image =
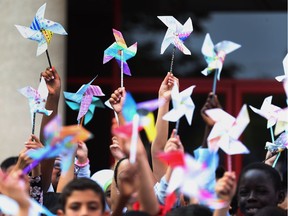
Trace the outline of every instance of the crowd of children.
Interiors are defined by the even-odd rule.
[[[62,156],[42,160],[37,166],[32,167],[31,171],[27,175],[23,170],[31,165],[33,161],[27,154],[27,152],[43,148],[45,143],[44,128],[58,114],[57,110],[61,92],[61,80],[55,68],[47,68],[40,76],[45,78],[49,93],[46,104],[46,109],[54,112],[49,116],[43,115],[39,138],[35,135],[30,136],[23,149],[17,157],[9,157],[1,163],[0,182],[0,190],[1,194],[14,200],[18,203],[17,215],[25,216],[45,214],[50,215],[56,214],[62,216],[102,216],[111,215],[116,216],[129,215],[172,216],[176,215],[183,216],[230,216],[234,215],[255,216],[281,216],[287,215],[287,176],[280,175],[280,171],[271,166],[271,160],[275,160],[275,156],[265,162],[256,162],[244,167],[238,179],[233,171],[224,171],[218,164],[218,155],[210,152],[207,143],[207,138],[214,125],[213,120],[204,112],[212,108],[222,108],[215,94],[209,93],[206,102],[201,110],[201,114],[206,126],[202,145],[193,153],[197,162],[210,162],[209,174],[200,180],[210,194],[214,194],[222,205],[217,207],[211,205],[199,196],[189,196],[177,187],[171,194],[171,179],[175,179],[175,172],[179,166],[178,161],[170,160],[167,164],[159,157],[159,153],[167,157],[174,155],[185,155],[185,150],[175,128],[169,135],[169,122],[162,118],[169,110],[172,88],[176,83],[179,87],[180,81],[169,71],[159,87],[158,97],[163,103],[159,106],[155,125],[156,129],[156,136],[151,145],[151,152],[152,166],[148,160],[148,155],[139,135],[137,137],[135,155],[132,155],[131,148],[133,141],[130,136],[121,136],[112,129],[113,136],[111,140],[110,150],[115,162],[110,169],[102,169],[91,175],[87,147],[85,142],[77,141],[74,153],[71,157],[71,165],[67,171],[61,170]],[[126,94],[126,89],[122,87],[115,90],[111,95],[109,102],[117,116],[114,128],[127,126],[123,113]],[[34,208],[32,199],[45,209]],[[0,204],[1,215],[8,215],[4,207]],[[180,178],[181,174],[178,168]],[[135,160],[131,160],[132,156]]]

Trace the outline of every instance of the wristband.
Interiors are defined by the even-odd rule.
[[[88,160],[84,163],[79,163],[77,159],[75,162],[75,166],[76,165],[79,167],[83,167],[87,166],[90,162],[88,158],[86,159]]]

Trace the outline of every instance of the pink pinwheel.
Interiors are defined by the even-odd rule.
[[[64,92],[64,96],[66,100],[67,105],[73,110],[79,110],[79,111],[77,119],[78,123],[80,123],[80,119],[85,116],[84,124],[86,124],[91,120],[95,110],[95,107],[104,108],[104,105],[100,99],[94,96],[104,96],[104,95],[100,87],[95,85],[91,85],[93,81],[94,81],[96,77],[93,79],[87,84],[81,86],[81,87],[76,93]]]
[[[286,79],[287,81],[288,75],[288,54],[286,54],[285,59],[284,57],[282,64],[283,62],[284,74],[285,75],[276,76],[275,79],[279,82],[281,82],[285,80]]]
[[[109,61],[114,58],[115,58],[118,64],[121,69],[121,87],[123,87],[123,73],[127,75],[131,76],[131,73],[128,65],[126,61],[135,56],[137,51],[137,42],[132,45],[129,47],[127,47],[126,43],[123,37],[121,32],[114,29],[113,28],[113,32],[116,42],[115,42],[107,48],[104,52],[103,64],[107,63]]]
[[[276,124],[278,118],[278,114],[277,112],[281,110],[281,108],[272,104],[272,96],[269,96],[265,98],[262,104],[260,109],[258,109],[250,105],[250,107],[254,112],[267,119],[267,129],[270,128]]]
[[[208,147],[213,151],[218,151],[219,147],[227,154],[229,155],[242,154],[246,154],[250,153],[246,147],[242,142],[238,140],[240,136],[250,121],[247,106],[243,105],[236,119],[235,118],[223,110],[219,108],[212,109],[206,110],[206,113],[215,123],[207,139],[208,141]]]
[[[33,134],[34,132],[34,128],[35,118],[36,113],[39,113],[44,114],[48,116],[53,112],[51,111],[46,109],[45,107],[48,95],[48,89],[44,78],[42,77],[41,76],[41,80],[37,90],[29,86],[27,87],[22,88],[18,90],[21,94],[25,96],[29,101],[30,110],[31,114],[31,122],[33,127],[32,132]]]
[[[210,179],[210,177],[214,175],[215,171],[212,167],[216,167],[208,162],[206,163],[201,163],[197,161],[189,154],[178,151],[174,151],[166,153],[159,153],[158,158],[163,161],[170,165],[173,169],[171,177],[169,181],[168,187],[166,191],[168,197],[178,189],[186,196],[196,198],[199,202],[207,204],[213,208],[222,208],[225,203],[217,198],[215,194],[208,189],[206,184],[205,179]],[[214,159],[210,158],[212,161]]]
[[[192,119],[195,107],[194,103],[191,98],[191,95],[195,86],[195,85],[192,86],[186,89],[179,93],[179,88],[177,84],[174,84],[173,89],[172,87],[171,95],[173,107],[173,109],[171,110],[163,116],[163,119],[167,121],[175,122],[179,123],[180,118],[181,118],[184,114],[186,118],[189,125],[191,125],[192,121]],[[178,130],[177,125],[176,128]]]
[[[176,47],[182,52],[187,55],[191,55],[191,53],[188,49],[184,44],[183,42],[187,39],[192,32],[193,30],[192,22],[191,18],[188,18],[184,25],[183,25],[177,20],[172,16],[158,16],[158,17],[168,28],[167,30],[161,46],[161,54],[163,54],[170,44],[173,44],[175,48]]]

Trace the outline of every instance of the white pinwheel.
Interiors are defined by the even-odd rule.
[[[247,108],[248,107],[244,104],[241,109],[236,119],[228,113],[223,110],[219,108],[212,109],[206,110],[206,114],[215,121],[215,123],[207,139],[208,143],[208,147],[213,151],[217,151],[220,147],[225,153],[229,155],[240,154],[247,154],[251,152],[247,148],[242,142],[238,140],[240,136],[245,129],[248,124],[249,124],[250,120]]]
[[[176,47],[182,52],[187,55],[191,55],[191,53],[187,47],[185,46],[183,42],[187,39],[192,32],[193,30],[192,22],[191,18],[188,18],[184,25],[183,25],[177,20],[172,16],[158,16],[158,17],[168,28],[167,30],[161,46],[161,54],[163,54],[170,44],[172,44]]]
[[[191,98],[191,95],[195,86],[196,85],[191,86],[188,88],[179,93],[179,88],[177,84],[175,83],[172,89],[171,94],[172,101],[173,107],[170,111],[163,116],[163,119],[167,121],[175,122],[179,120],[184,114],[189,124],[190,126],[192,122],[193,112],[194,114],[195,105]]]

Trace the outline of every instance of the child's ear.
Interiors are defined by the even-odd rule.
[[[57,212],[57,216],[64,216],[65,215],[63,211],[64,210],[58,209]]]
[[[278,204],[282,203],[285,199],[286,195],[286,193],[282,190],[280,190],[278,196]]]

